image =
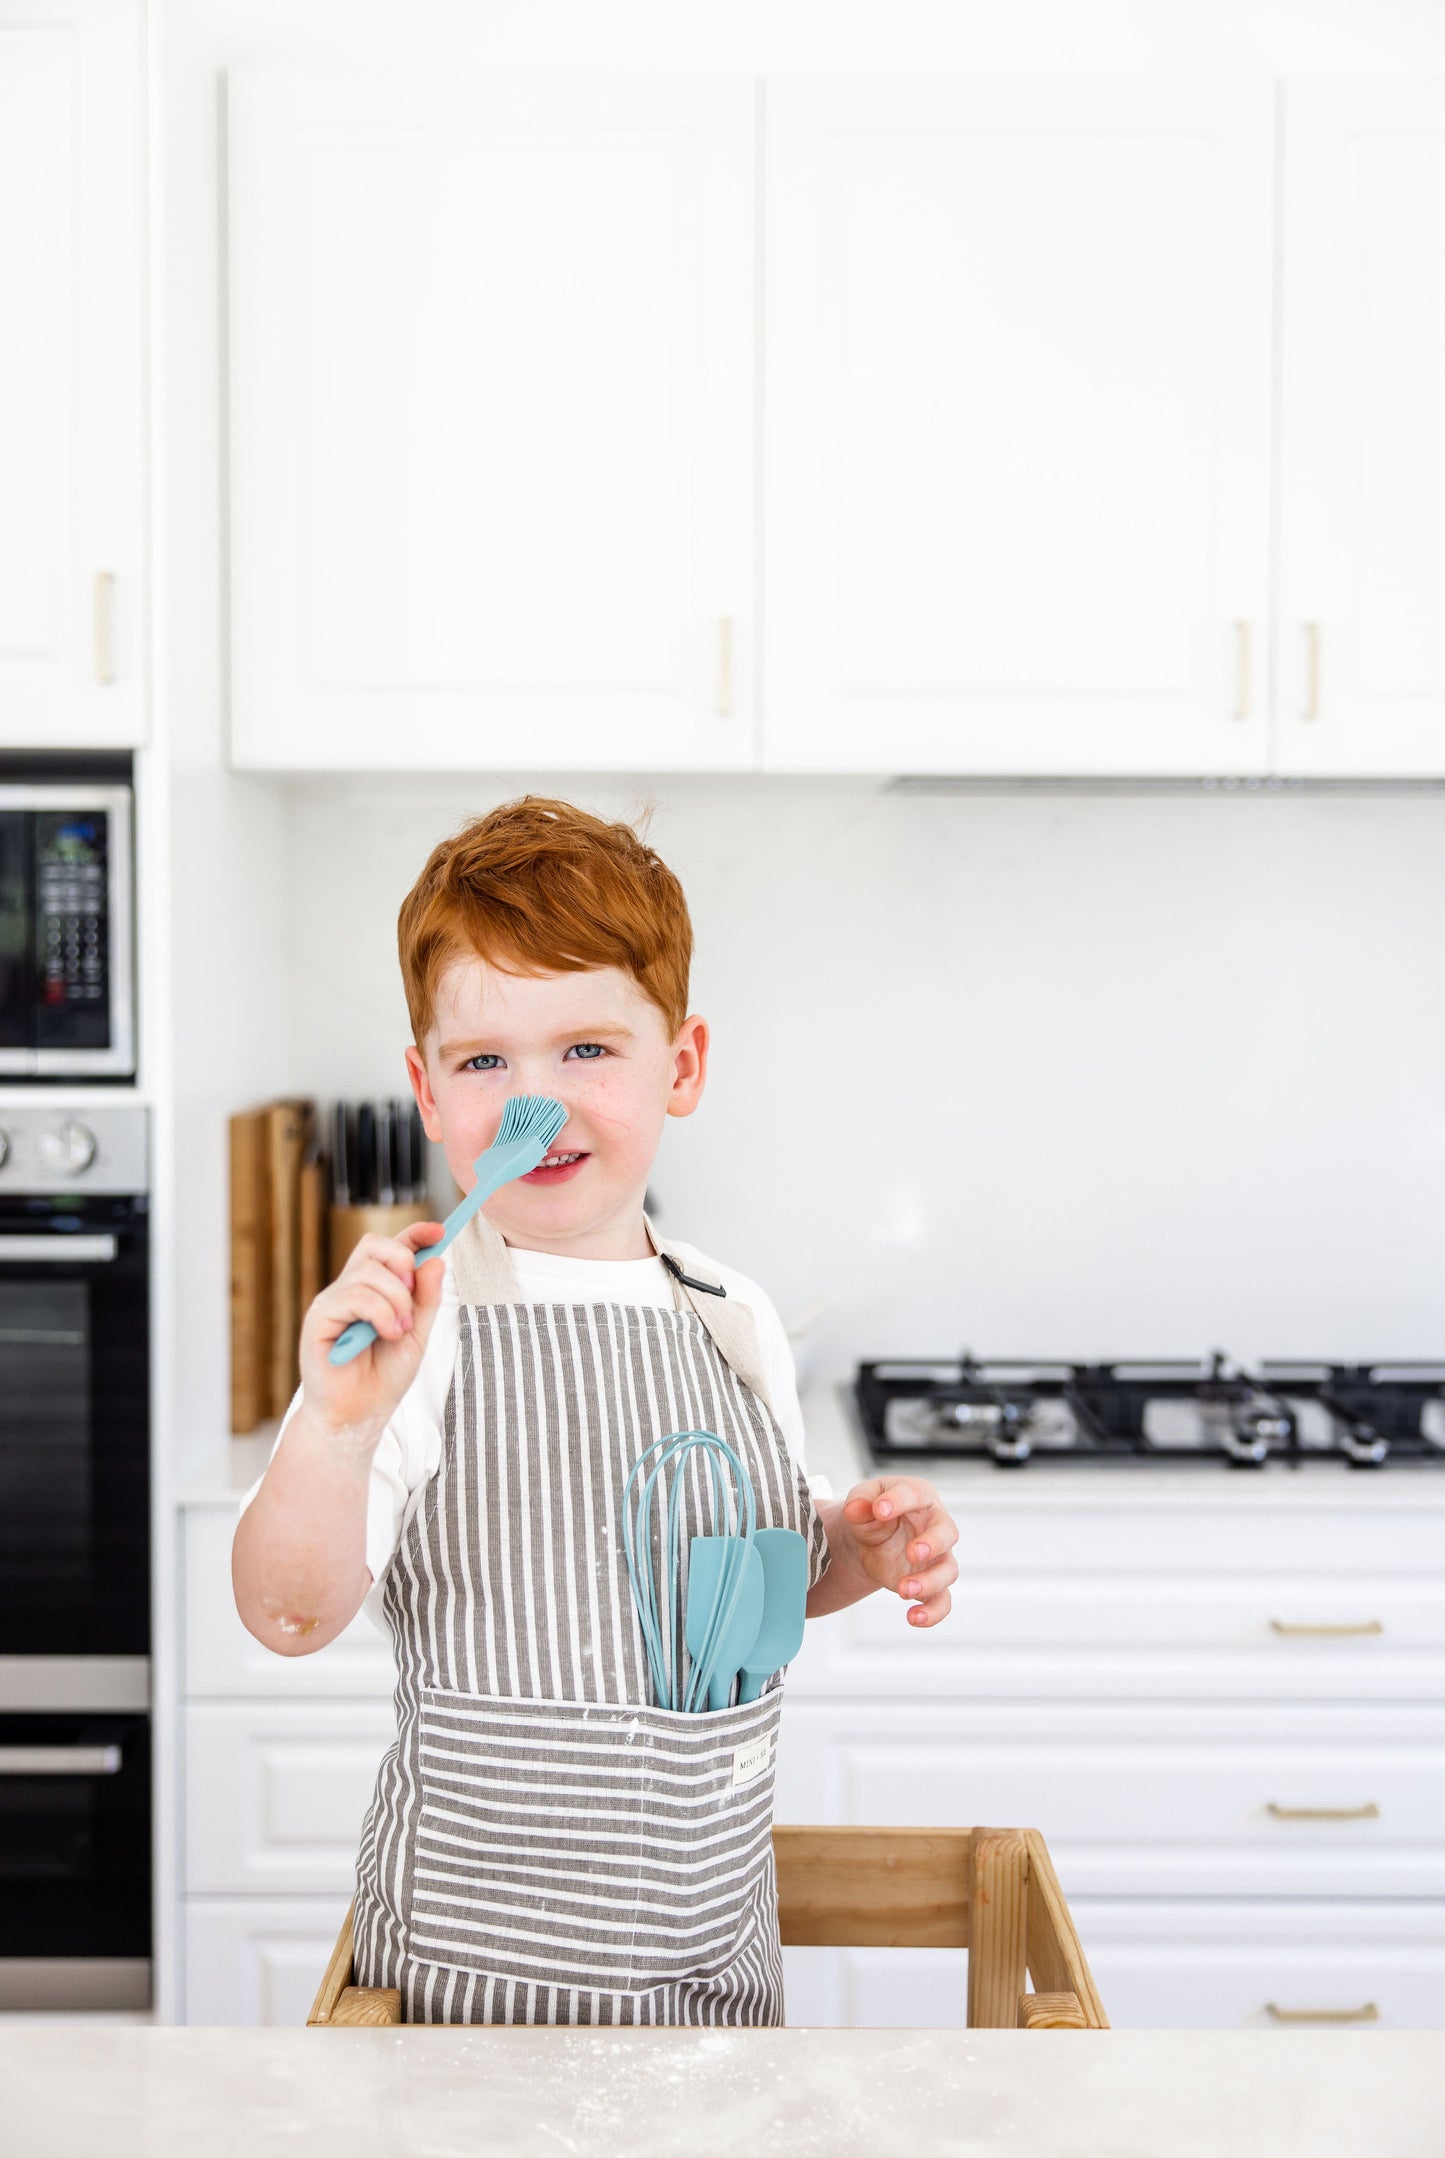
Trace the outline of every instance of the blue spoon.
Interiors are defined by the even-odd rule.
[[[764,1584],[764,1602],[761,1623],[752,1646],[743,1655],[739,1704],[757,1699],[766,1678],[792,1660],[802,1646],[805,1628],[808,1566],[807,1543],[799,1532],[778,1528],[757,1529],[752,1543],[761,1564]]]
[[[488,1197],[505,1184],[531,1171],[543,1160],[568,1118],[564,1105],[545,1096],[519,1095],[507,1100],[496,1141],[473,1163],[477,1180],[473,1188],[445,1220],[443,1237],[434,1245],[415,1254],[415,1267],[442,1255]],[[328,1355],[332,1365],[348,1364],[378,1337],[370,1321],[355,1320],[338,1337]]]
[[[726,1709],[733,1681],[751,1648],[763,1615],[764,1581],[762,1563],[752,1543],[738,1536],[694,1537],[691,1541],[683,1636],[694,1664],[688,1691],[698,1703],[706,1690],[709,1709]]]

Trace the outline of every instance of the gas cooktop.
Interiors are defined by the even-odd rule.
[[[1445,1463],[1445,1361],[1355,1364],[1267,1361],[1248,1372],[1219,1354],[1200,1364],[1172,1361],[1083,1364],[978,1359],[966,1351],[957,1361],[893,1360],[860,1364],[854,1392],[874,1459],[895,1464],[900,1458],[976,1459],[1015,1469],[1032,1462],[1143,1464],[1218,1462],[1244,1470],[1332,1461],[1362,1470]]]

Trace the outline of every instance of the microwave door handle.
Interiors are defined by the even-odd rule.
[[[117,1774],[122,1766],[122,1748],[115,1744],[98,1746],[0,1745],[0,1777],[18,1775],[41,1776],[92,1776]]]
[[[60,1263],[114,1261],[118,1251],[118,1239],[111,1234],[36,1235],[0,1234],[0,1265],[9,1262],[29,1263],[34,1261]]]

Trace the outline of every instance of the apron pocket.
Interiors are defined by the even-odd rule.
[[[504,1699],[425,1689],[419,1699],[420,1804],[415,1838],[410,1948],[427,1962],[546,1985],[635,1993],[725,1972],[765,1917],[771,1922],[775,1899],[771,1836],[776,1742],[782,1686],[743,1706],[692,1715],[646,1707]]]

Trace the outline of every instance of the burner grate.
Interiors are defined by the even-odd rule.
[[[1214,1461],[1245,1470],[1333,1461],[1358,1469],[1445,1462],[1445,1362],[1357,1364],[1266,1360],[1254,1374],[1234,1366],[1221,1352],[1199,1363],[1170,1360],[1078,1364],[978,1358],[967,1352],[955,1361],[906,1359],[861,1363],[853,1390],[874,1459],[990,1460],[1001,1467],[1020,1468],[1031,1462],[1191,1463]]]

